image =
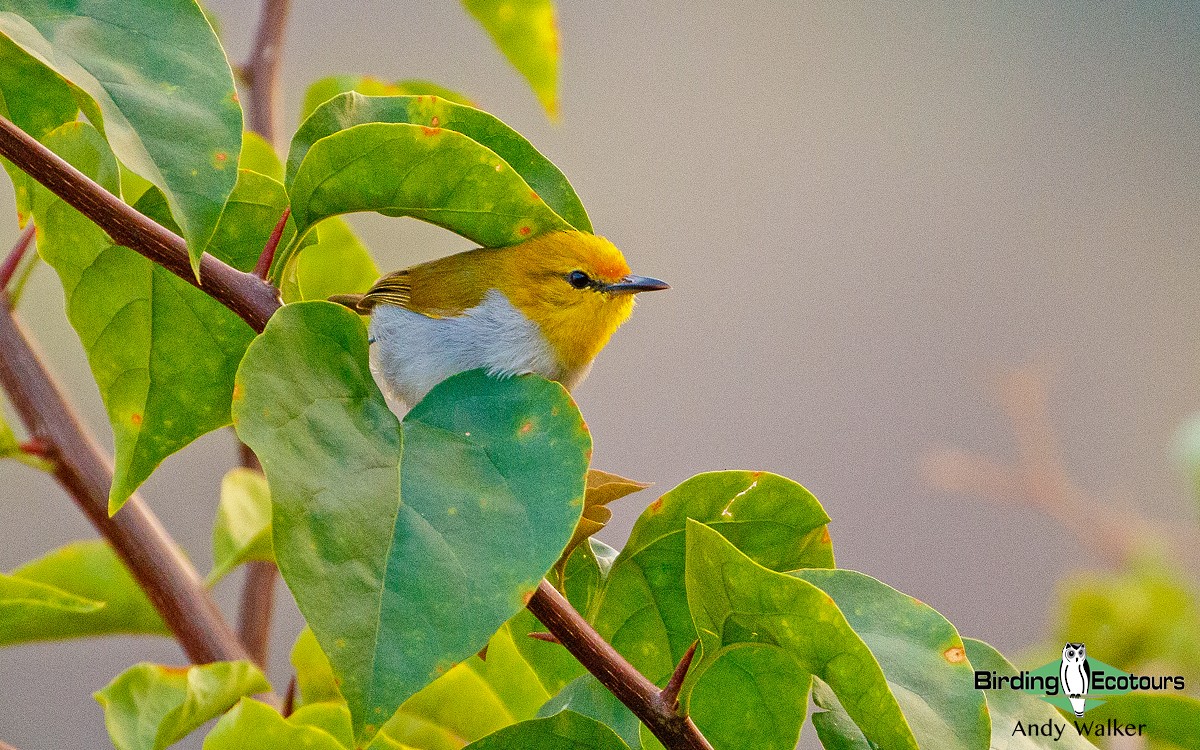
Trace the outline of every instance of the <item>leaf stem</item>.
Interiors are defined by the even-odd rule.
[[[117,199],[8,121],[0,116],[0,153],[108,232],[113,239],[137,251],[197,286],[261,332],[270,316],[281,306],[277,290],[253,275],[241,272],[206,253],[201,264],[201,282],[191,273],[185,241]],[[693,723],[664,705],[658,688],[626,662],[548,582],[542,581],[526,606],[599,681],[630,709],[670,750],[712,750]],[[9,315],[10,336],[5,337],[0,326],[0,377],[6,387],[11,387],[4,374],[20,364],[40,369],[40,364],[25,344],[26,356],[12,356],[11,335],[23,340]],[[94,523],[101,524],[136,517],[154,518],[135,497],[112,519],[108,519],[106,501]],[[61,456],[83,451],[99,461],[94,442],[78,439],[72,445],[58,446]],[[54,390],[55,403],[42,403],[49,417],[64,418],[72,414]],[[98,496],[106,499],[111,472],[105,469]],[[27,408],[37,400],[32,394],[23,399]],[[235,641],[236,650],[245,659],[245,649]],[[82,436],[76,422],[73,435]],[[158,534],[165,535],[154,520]],[[45,434],[31,428],[32,434]]]
[[[272,232],[254,268],[253,274],[266,282],[275,257],[277,249],[291,211],[290,206],[284,210]]]
[[[41,442],[56,478],[96,528],[108,540],[152,602],[188,656],[195,663],[248,658],[248,654],[206,590],[199,575],[142,500],[135,494],[115,516],[108,515],[108,494],[112,479],[111,465],[64,398],[10,310],[6,293],[0,290],[0,382],[33,439]]]
[[[20,234],[13,247],[0,267],[0,290],[7,290],[21,262],[32,243],[36,229],[31,220],[26,227]]]
[[[712,750],[711,746],[689,718],[680,716],[655,685],[639,672],[602,638],[549,582],[542,580],[526,607],[560,640],[567,650],[640,720],[667,749]]]

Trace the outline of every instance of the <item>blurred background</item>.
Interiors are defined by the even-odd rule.
[[[638,513],[661,491],[700,471],[748,467],[782,473],[806,485],[826,505],[839,565],[867,572],[935,607],[967,634],[1017,656],[1052,630],[1060,578],[1111,565],[1141,523],[1180,527],[1196,518],[1188,480],[1172,456],[1172,436],[1200,401],[1200,265],[1193,262],[1200,229],[1200,5],[1188,3],[945,3],[863,4],[836,2],[559,3],[562,121],[551,125],[524,83],[457,3],[295,2],[283,60],[284,139],[294,129],[306,85],[333,72],[430,79],[466,94],[524,134],[571,178],[597,229],[623,249],[635,271],[671,281],[673,291],[646,296],[575,394],[596,440],[595,466],[657,485],[619,503],[602,539],[619,547]],[[107,746],[100,709],[89,696],[134,661],[186,662],[167,639],[122,637],[0,649],[0,736],[25,750]],[[141,493],[203,571],[211,559],[209,536],[220,478],[237,460],[233,433],[221,430],[167,461]],[[13,462],[0,463],[0,571],[94,532],[52,480]],[[28,289],[20,314],[93,429],[112,447],[104,413],[53,273],[42,267]],[[352,219],[384,270],[465,249],[466,241],[434,227],[371,215]],[[257,16],[257,3],[211,0],[231,59],[244,60]],[[275,622],[271,677],[286,685],[288,650],[302,623],[285,593]],[[240,574],[217,589],[226,611],[235,612]],[[0,211],[0,238],[17,236],[13,214]],[[11,186],[4,180],[0,205],[11,205]]]

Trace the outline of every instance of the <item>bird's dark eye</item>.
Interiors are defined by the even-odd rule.
[[[592,280],[584,271],[576,270],[568,274],[566,278],[569,284],[576,289],[584,289],[588,287],[592,284]]]

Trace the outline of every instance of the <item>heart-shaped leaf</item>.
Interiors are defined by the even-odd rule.
[[[702,647],[694,670],[699,676],[725,649],[740,643],[757,643],[771,646],[795,660],[803,670],[822,679],[834,692],[872,746],[916,750],[918,745],[876,659],[829,595],[806,581],[762,567],[709,526],[688,519],[686,567],[687,598]]]
[[[485,29],[508,60],[527,80],[551,119],[558,119],[557,87],[558,79],[559,37],[553,0],[463,0],[463,5]]]
[[[279,567],[340,680],[360,733],[372,734],[408,696],[480,649],[505,621],[518,611],[563,549],[580,515],[591,439],[575,406],[561,386],[529,375],[499,381],[475,370],[441,383],[398,424],[369,372],[366,330],[359,316],[333,303],[305,302],[282,307],[250,347],[239,371],[233,418],[239,435],[261,458],[272,492],[274,544]]]
[[[236,181],[242,129],[242,113],[236,95],[232,73],[216,35],[195,0],[0,0],[0,32],[44,65],[90,95],[103,115],[102,129],[120,161],[164,191],[188,245],[194,269],[207,248]]]
[[[287,184],[290,188],[302,163],[313,145],[323,138],[355,126],[370,123],[405,123],[433,129],[442,128],[463,134],[496,154],[523,179],[539,198],[564,220],[580,231],[591,232],[592,227],[582,203],[564,174],[520,134],[489,113],[434,96],[366,96],[356,93],[346,93],[326,101],[309,116],[293,137],[287,161]]]

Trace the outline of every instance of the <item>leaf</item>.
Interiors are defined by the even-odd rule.
[[[593,719],[612,730],[633,750],[641,750],[641,741],[639,735],[641,724],[637,717],[591,674],[583,674],[571,682],[556,695],[547,701],[538,712],[538,717],[549,717],[568,710]]]
[[[286,720],[276,710],[265,704],[250,698],[242,698],[232,709],[221,718],[205,738],[203,745],[204,750],[292,750],[299,747],[308,750],[343,750],[347,747],[334,735],[318,724],[309,723],[308,707],[300,709]]]
[[[1087,724],[1104,726],[1110,719],[1123,728],[1127,725],[1144,725],[1144,736],[1153,740],[1161,740],[1171,747],[1177,747],[1183,750],[1200,750],[1200,700],[1188,696],[1136,693],[1130,693],[1109,699],[1101,706],[1087,711],[1085,718],[1072,721],[1076,726]]]
[[[695,682],[688,698],[689,712],[703,735],[716,747],[725,750],[744,747],[748,750],[794,750],[806,715],[811,678],[792,657],[773,647],[752,643],[740,643],[723,648]]]
[[[106,541],[94,540],[68,544],[13,571],[12,576],[21,580],[52,587],[75,597],[100,603],[101,607],[89,609],[74,609],[67,613],[57,613],[45,618],[30,618],[21,623],[10,622],[0,630],[0,645],[116,634],[144,634],[169,635],[169,630],[143,591]]]
[[[563,570],[561,589],[575,609],[589,619],[618,553],[615,549],[593,538],[589,538],[586,544],[581,544],[571,553]]]
[[[282,289],[285,302],[305,300],[324,300],[335,294],[365,293],[381,275],[368,251],[344,220],[339,217],[333,217],[320,223],[315,229],[316,241],[302,248],[292,261],[290,279],[286,271]]]
[[[163,190],[186,239],[195,270],[210,241],[236,181],[236,155],[240,152],[242,120],[231,71],[213,30],[193,0],[126,0],[116,3],[105,0],[0,0],[0,32],[43,64],[88,94],[103,114],[103,130],[119,160]]]
[[[281,308],[249,349],[239,371],[234,417],[239,436],[260,457],[271,485],[275,552],[280,569],[340,680],[360,734],[372,734],[407,697],[475,652],[518,610],[563,549],[580,513],[591,440],[577,410],[562,386],[529,375],[497,381],[476,370],[442,382],[398,424],[369,372],[365,325],[357,315],[331,302],[300,302]]]
[[[480,110],[434,97],[420,96],[369,97],[354,93],[346,93],[327,101],[308,118],[293,137],[287,161],[287,184],[294,197],[300,172],[314,147],[324,139],[337,135],[357,126],[375,123],[408,124],[419,127],[417,143],[421,145],[447,131],[466,136],[484,148],[480,150],[461,146],[463,165],[479,168],[478,177],[493,190],[510,183],[512,179],[496,181],[479,160],[487,160],[487,166],[495,171],[497,156],[505,163],[499,171],[511,178],[508,166],[526,183],[523,189],[510,194],[499,192],[501,198],[520,199],[523,211],[531,216],[534,209],[524,203],[529,198],[535,207],[547,206],[564,221],[580,231],[591,232],[592,227],[581,201],[562,172],[521,135],[494,116]],[[409,146],[414,158],[424,158],[427,149]],[[481,194],[473,208],[498,199]],[[448,184],[445,176],[433,180],[433,186]],[[411,164],[396,173],[402,178]]]
[[[984,692],[991,719],[991,749],[999,750],[1096,750],[1094,746],[1068,727],[1059,740],[1049,737],[1028,736],[1014,733],[1015,725],[1044,724],[1048,721],[1064,725],[1064,719],[1054,707],[1033,695],[1014,690],[990,690]],[[1008,676],[1017,675],[1017,669],[987,643],[964,637],[963,642],[967,658],[974,670],[993,672]]]
[[[336,75],[321,79],[311,84],[306,92],[302,106],[301,123],[305,120],[322,104],[340,94],[352,91],[369,96],[398,96],[402,95],[437,96],[454,103],[473,107],[477,106],[470,99],[459,93],[428,81],[413,79],[389,83],[369,76],[343,75]]]
[[[212,538],[213,566],[206,583],[211,586],[240,564],[253,560],[274,561],[271,531],[271,515],[270,492],[265,478],[259,472],[244,468],[235,468],[228,472],[223,479],[219,504]]]
[[[628,746],[612,730],[595,720],[570,711],[564,711],[550,717],[530,720],[510,726],[468,745],[464,750],[512,750],[517,747],[523,750],[629,750]]]
[[[289,656],[295,672],[299,698],[296,705],[300,706],[329,701],[344,701],[328,659],[317,641],[310,628],[306,626],[301,632]]]
[[[259,669],[247,661],[213,663],[188,667],[173,667],[144,663],[131,667],[93,696],[104,709],[106,727],[117,750],[160,750],[179,740],[209,720],[224,713],[244,695],[270,691],[269,684]]]
[[[701,474],[689,479],[650,505],[639,517],[623,550],[614,562],[596,608],[594,621],[597,631],[651,680],[662,685],[696,637],[685,588],[685,530],[688,517],[711,525],[750,558],[774,570],[791,570],[803,567],[832,566],[833,556],[827,529],[829,518],[819,503],[803,486],[777,475],[762,472],[730,471]]]
[[[80,337],[112,425],[116,450],[113,483],[109,494],[110,512],[116,512],[162,460],[207,432],[228,424],[234,372],[254,332],[247,324],[215,300],[134,251],[113,244],[102,230],[40,185],[33,192],[33,208],[39,231],[38,252],[57,272],[64,287],[68,318]],[[244,270],[251,267],[287,200],[280,185],[266,177],[245,171],[212,241],[215,256]],[[46,145],[110,190],[116,190],[119,170],[101,135],[85,123],[67,123],[44,138]],[[169,226],[165,199],[157,189],[146,192],[135,208]]]
[[[626,496],[647,488],[651,485],[627,479],[612,473],[594,469],[588,470],[583,514],[570,541],[555,568],[561,572],[565,566],[571,553],[587,539],[602,529],[611,518],[612,513],[607,505]]]
[[[990,727],[984,694],[974,688],[974,672],[965,655],[962,641],[953,625],[932,608],[868,576],[849,570],[814,570],[796,571],[794,575],[818,587],[832,598],[850,625],[875,656],[919,744],[944,750],[987,748],[990,735]],[[862,733],[855,726],[852,736],[861,737]]]
[[[463,0],[463,5],[485,29],[508,60],[526,79],[552,120],[558,117],[557,87],[558,81],[559,38],[554,3],[550,0]]]
[[[0,645],[18,642],[9,635],[10,631],[35,629],[50,625],[65,614],[90,614],[104,607],[104,603],[80,597],[48,585],[0,573]]]
[[[803,670],[823,679],[833,690],[870,743],[887,748],[918,748],[914,737],[876,659],[828,594],[804,580],[775,572],[756,563],[714,529],[691,519],[687,521],[686,581],[688,601],[703,650],[694,669],[701,675],[726,645],[747,642],[767,644],[794,658]]]
[[[252,171],[282,182],[284,178],[283,164],[273,146],[261,136],[252,131],[248,131],[243,134],[242,148],[239,159],[239,169]]]
[[[4,36],[0,34],[0,114],[37,139],[59,126],[76,118],[79,108],[67,83]],[[30,213],[30,192],[35,181],[7,160],[0,159],[13,182],[16,198],[18,226],[24,228]]]

